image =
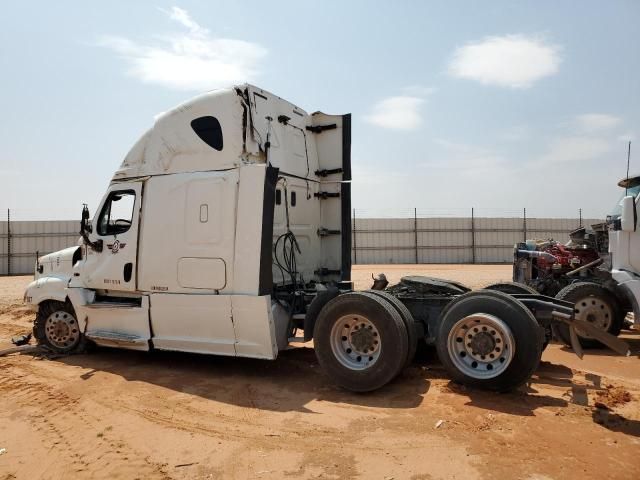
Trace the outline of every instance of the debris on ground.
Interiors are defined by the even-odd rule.
[[[444,420],[441,419],[437,421],[434,428],[437,429],[441,427],[444,423]]]
[[[15,353],[25,353],[34,352],[40,349],[40,347],[36,345],[24,345],[9,348],[8,349],[0,350],[0,357],[8,355]]]
[[[28,345],[32,337],[32,333],[27,333],[29,334],[26,334],[15,336],[11,338],[11,343],[17,346]]]
[[[7,452],[6,448],[0,448],[0,455],[5,454]]]
[[[596,392],[596,398],[594,403],[594,407],[609,410],[615,407],[631,402],[633,398],[632,399],[631,393],[622,387],[619,386],[607,385],[604,389]]]

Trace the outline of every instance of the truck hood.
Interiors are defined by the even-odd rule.
[[[78,259],[81,254],[81,247],[77,246],[74,246],[55,252],[43,256],[38,259],[38,264],[41,270],[36,269],[35,275],[36,279],[43,276],[56,276],[65,275],[71,277],[74,259]]]

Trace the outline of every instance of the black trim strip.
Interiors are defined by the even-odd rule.
[[[273,290],[273,283],[272,266],[273,260],[272,256],[273,252],[273,230],[276,189],[276,185],[279,177],[279,169],[271,166],[267,166],[265,175],[263,199],[262,224],[261,246],[259,276],[259,282],[258,295],[265,295],[272,294]]]
[[[351,281],[351,268],[352,264],[351,260],[352,238],[351,209],[351,184],[346,181],[351,181],[351,114],[347,114],[342,117],[343,122],[342,129],[342,157],[343,183],[341,183],[341,229],[342,233],[341,240],[341,277],[342,281]]]
[[[352,179],[351,174],[351,114],[347,114],[342,116],[343,120],[342,131],[343,129],[342,146],[342,155],[343,181],[349,181]]]

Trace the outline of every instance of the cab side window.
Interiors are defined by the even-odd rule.
[[[102,236],[122,234],[130,229],[133,217],[135,201],[135,193],[132,189],[122,191],[114,191],[110,193],[103,207],[98,220],[97,233]]]

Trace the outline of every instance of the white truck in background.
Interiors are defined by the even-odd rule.
[[[611,256],[611,275],[618,285],[619,289],[623,291],[632,307],[635,325],[640,325],[640,233],[638,229],[638,203],[640,199],[640,175],[621,180],[618,185],[625,189],[625,193],[608,219],[611,229],[609,233],[609,252]]]
[[[203,94],[157,117],[154,126],[137,141],[115,173],[93,219],[83,208],[80,245],[44,256],[37,260],[35,278],[26,290],[25,301],[37,311],[33,332],[39,343],[58,352],[80,352],[86,343],[139,350],[155,349],[268,359],[275,359],[301,329],[304,342],[313,339],[318,361],[335,383],[354,391],[369,391],[389,383],[413,358],[418,340],[435,345],[445,367],[458,382],[505,391],[524,383],[537,368],[549,326],[558,322],[583,329],[622,354],[629,351],[624,343],[573,317],[573,305],[512,287],[517,291],[470,290],[461,284],[423,277],[408,277],[390,288],[382,276],[369,291],[355,293],[351,282],[350,163],[350,115],[310,114],[272,94],[249,84]]]

